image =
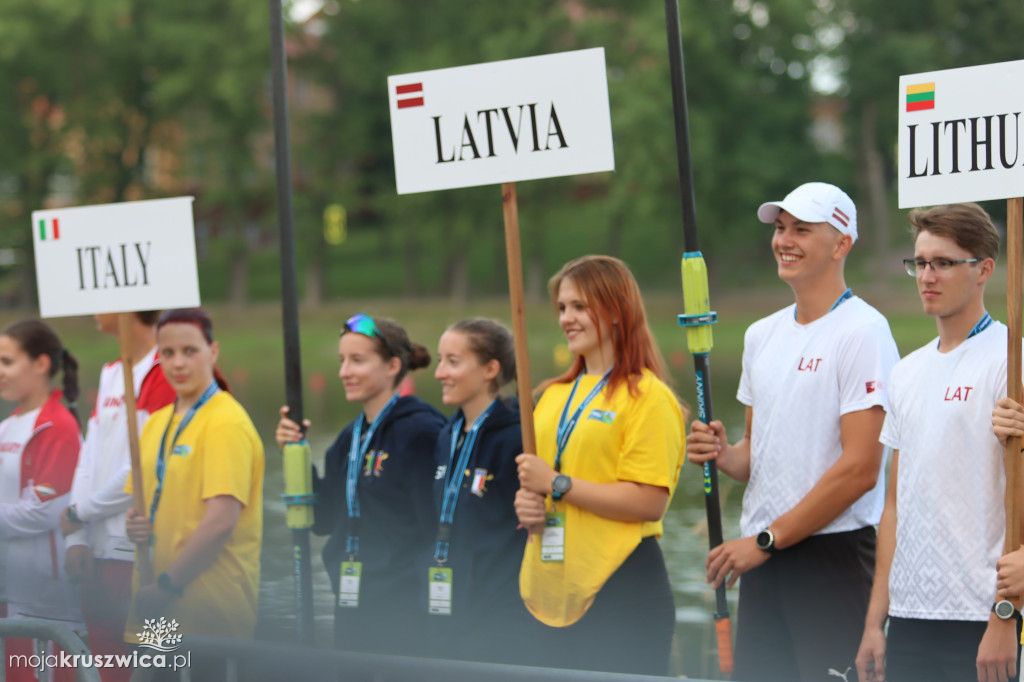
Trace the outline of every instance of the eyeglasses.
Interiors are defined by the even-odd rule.
[[[347,331],[361,334],[371,338],[375,337],[379,339],[382,344],[392,357],[399,357],[384,335],[380,331],[372,317],[363,313],[356,313],[347,320],[341,334],[344,335]]]
[[[910,276],[914,277],[925,272],[926,267],[930,266],[933,271],[939,273],[943,273],[949,271],[954,265],[979,262],[981,259],[977,258],[954,260],[943,258],[936,258],[931,260],[909,259],[903,259],[906,271]]]

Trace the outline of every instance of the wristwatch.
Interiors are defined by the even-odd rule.
[[[166,572],[162,572],[157,579],[157,586],[162,590],[178,597],[183,596],[183,589],[179,587],[174,586],[169,576]]]
[[[1008,600],[1004,599],[994,603],[992,610],[996,615],[999,618],[1003,620],[1008,620],[1013,617],[1016,610],[1014,604]]]
[[[755,541],[758,548],[770,554],[776,552],[774,532],[767,528],[758,533]]]
[[[565,493],[569,492],[572,486],[572,480],[570,476],[558,473],[554,478],[552,482],[552,500],[560,500]]]

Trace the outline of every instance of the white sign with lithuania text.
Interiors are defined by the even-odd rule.
[[[188,307],[200,305],[191,197],[176,198],[36,211],[32,215],[32,228],[41,317],[53,317]]]
[[[1024,60],[901,76],[899,82],[899,208],[960,202],[1005,199],[1024,196],[1024,149],[1021,142],[1022,115],[1024,111]]]
[[[603,47],[585,50],[393,76],[388,77],[389,102],[398,194],[403,194],[615,170],[605,62]]]

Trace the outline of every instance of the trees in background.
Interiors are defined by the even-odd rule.
[[[395,194],[386,80],[387,75],[599,46],[606,50],[616,159],[615,173],[524,182],[518,186],[527,290],[540,297],[546,276],[567,259],[593,250],[615,254],[633,263],[645,285],[675,288],[682,241],[663,2],[627,0],[521,0],[511,3],[328,0],[310,21],[292,26],[289,47],[296,224],[307,302],[356,295],[447,295],[456,300],[505,291],[504,250],[499,188],[483,187],[400,197]],[[6,133],[0,152],[0,247],[20,254],[0,293],[34,302],[28,214],[49,202],[70,205],[194,193],[205,298],[274,297],[277,287],[266,5],[245,0],[180,0],[173,4],[126,0],[76,4],[52,0],[7,0],[0,10],[0,129]],[[1011,37],[1024,21],[1014,0],[909,1],[850,0],[680,0],[698,219],[713,280],[720,285],[749,285],[771,260],[752,211],[765,198],[777,198],[800,182],[824,178],[853,190],[878,263],[888,257],[899,74],[1017,58]],[[325,240],[323,215],[339,206],[347,217],[344,243]]]

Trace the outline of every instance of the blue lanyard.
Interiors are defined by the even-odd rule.
[[[399,396],[395,394],[385,405],[373,421],[364,437],[362,435],[362,429],[365,422],[365,412],[361,412],[354,424],[348,459],[348,466],[346,474],[346,499],[348,514],[350,520],[349,533],[347,540],[347,552],[353,556],[358,554],[359,548],[358,532],[354,531],[356,525],[350,521],[360,519],[360,509],[357,488],[361,463],[367,452],[377,428],[384,420],[387,414],[397,401]]]
[[[830,308],[828,312],[830,313],[840,306],[843,303],[853,297],[852,288],[847,288],[838,298],[833,304]],[[794,307],[794,320],[797,316],[797,312]]]
[[[156,511],[160,501],[166,465],[167,443],[167,438],[174,415],[173,407],[172,412],[162,437],[156,463],[156,473],[157,483],[154,493],[150,511],[150,523],[154,521]],[[179,437],[201,407],[220,390],[217,384],[214,380],[196,402],[186,411],[177,428],[171,442],[171,453]]]
[[[434,555],[439,564],[446,561],[450,547],[451,528],[459,498],[460,487],[466,473],[479,430],[493,409],[497,398],[474,420],[466,435],[461,450],[457,448],[458,438],[465,423],[464,414],[452,426],[450,452],[445,481],[437,543]],[[458,458],[456,463],[456,453],[458,449]]]
[[[583,374],[579,375],[576,380],[560,416],[556,433],[556,454],[554,464],[554,469],[560,472],[561,458],[570,437],[575,428],[580,417],[585,409],[607,384],[612,370],[611,367],[602,377],[573,413],[571,417],[567,415]]]
[[[970,331],[965,340],[977,335],[986,329],[993,323],[993,319],[987,311],[986,311],[982,317]],[[942,342],[938,342],[937,346]]]
[[[993,320],[987,310],[982,317],[972,329],[966,338],[968,339],[978,334],[988,328],[992,324]]]

